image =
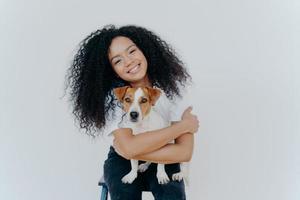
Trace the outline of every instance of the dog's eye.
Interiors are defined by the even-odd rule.
[[[131,102],[130,98],[128,97],[124,99],[126,100],[125,101],[129,103]]]
[[[147,101],[146,97],[145,99],[144,97],[141,101],[141,103],[146,103]]]

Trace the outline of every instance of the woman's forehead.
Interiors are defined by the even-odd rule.
[[[109,48],[109,52],[108,53],[112,56],[116,55],[125,51],[132,46],[135,46],[134,42],[128,38],[123,36],[116,36],[112,41]]]

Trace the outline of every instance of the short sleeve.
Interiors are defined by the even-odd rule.
[[[105,135],[107,136],[111,136],[112,132],[117,129],[122,128],[124,128],[124,126],[122,122],[122,120],[124,116],[123,110],[121,108],[117,107],[116,107],[114,115],[113,115],[107,119],[107,125],[104,131],[105,131]]]
[[[122,106],[118,100],[116,98],[113,93],[113,91],[111,91],[111,93],[114,98],[114,104],[116,105],[114,109],[114,113],[111,109],[106,121],[106,125],[103,131],[104,136],[112,136],[112,132],[117,129],[121,128],[125,128],[124,123],[121,123],[125,120],[123,120],[125,113],[122,108]],[[110,99],[112,97],[108,97],[110,101]]]
[[[189,107],[190,106],[192,106],[191,101],[191,97],[190,90],[187,85],[186,87],[181,87],[180,89],[181,93],[181,97],[177,96],[171,101],[170,116],[170,121],[180,121],[183,113],[185,109]]]

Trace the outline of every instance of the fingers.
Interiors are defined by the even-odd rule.
[[[193,111],[192,110],[192,106],[189,106],[184,112],[184,113],[189,112]]]
[[[189,111],[190,111],[194,108],[191,106],[190,106],[186,109]]]

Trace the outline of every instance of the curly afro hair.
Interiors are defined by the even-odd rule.
[[[106,124],[111,112],[114,117],[116,103],[112,91],[113,88],[129,85],[129,83],[121,79],[114,71],[108,59],[108,49],[114,37],[121,36],[125,36],[134,42],[143,53],[147,60],[148,65],[147,74],[152,85],[161,88],[169,99],[173,99],[174,95],[181,97],[180,90],[178,83],[184,87],[186,82],[192,79],[183,66],[183,62],[177,57],[175,51],[164,41],[158,36],[151,31],[139,26],[131,25],[123,26],[118,28],[113,25],[106,25],[101,29],[97,30],[89,35],[79,44],[79,48],[66,75],[66,83],[65,90],[70,89],[70,97],[69,101],[72,102],[74,118],[79,122],[80,128],[85,129],[85,133],[94,137],[101,133]]]

